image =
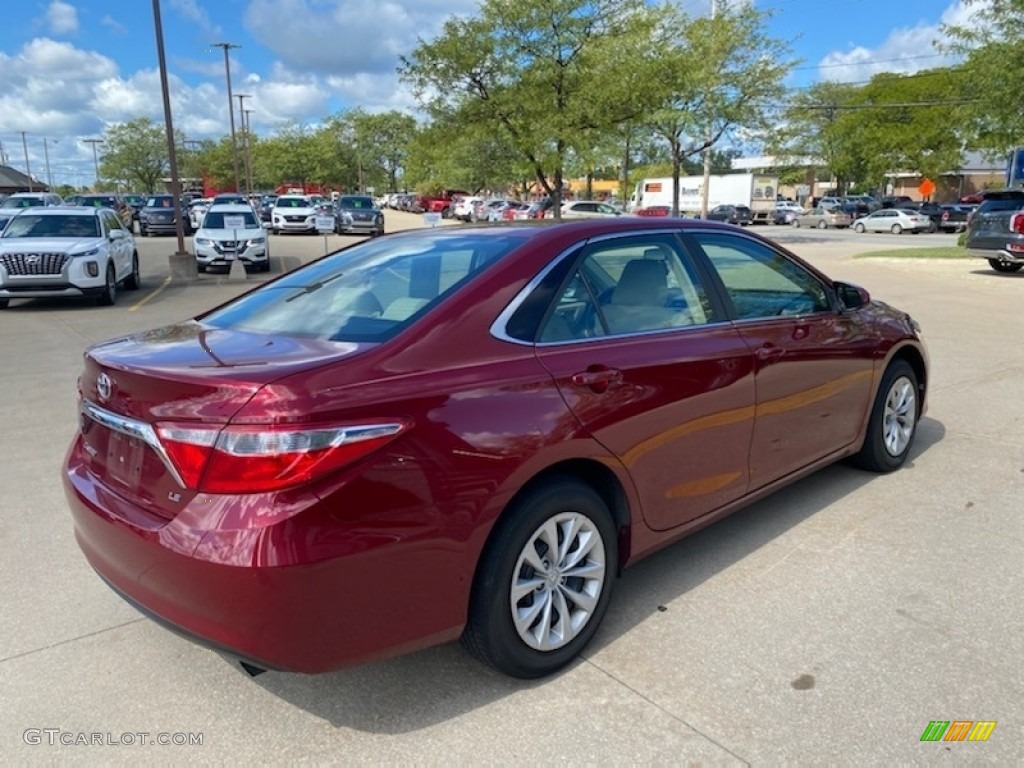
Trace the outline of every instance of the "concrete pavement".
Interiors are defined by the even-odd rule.
[[[900,238],[826,234],[800,242],[787,229],[765,229],[830,274],[868,287],[872,295],[909,311],[923,326],[933,361],[929,409],[907,468],[878,477],[841,465],[827,469],[643,562],[622,577],[606,621],[584,659],[553,679],[524,684],[493,674],[453,645],[318,678],[268,673],[252,680],[220,658],[160,628],[124,604],[91,571],[75,544],[59,480],[61,458],[75,428],[75,385],[83,347],[92,341],[181,319],[217,304],[245,288],[242,282],[209,276],[189,287],[164,282],[170,240],[139,240],[146,288],[105,309],[59,301],[22,304],[0,314],[4,388],[0,505],[3,589],[0,629],[0,758],[4,763],[194,761],[246,764],[309,761],[344,763],[852,764],[1018,762],[1024,757],[1024,641],[1020,565],[1024,542],[1024,406],[1018,392],[1024,373],[1018,330],[1024,275],[997,275],[975,261],[852,260],[849,254],[875,246],[938,244],[940,235]],[[999,723],[985,743],[922,743],[919,739],[931,720],[993,720]],[[276,272],[322,254],[323,238],[283,236],[271,240]],[[202,734],[202,744],[146,745],[160,734]],[[389,224],[418,225],[420,218],[388,212]]]

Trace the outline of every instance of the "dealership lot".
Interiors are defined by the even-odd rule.
[[[1019,576],[1024,530],[1020,512],[1024,474],[1024,407],[1016,391],[1024,371],[1013,320],[1019,318],[1024,275],[996,275],[982,261],[850,260],[860,249],[951,244],[956,236],[899,236],[763,228],[833,277],[863,284],[877,297],[909,311],[921,324],[933,359],[928,411],[906,469],[880,477],[839,465],[828,469],[648,559],[624,575],[604,625],[583,661],[552,679],[529,683],[502,678],[472,661],[456,644],[319,678],[270,673],[255,677],[155,625],[122,602],[91,572],[74,541],[59,481],[61,458],[75,428],[75,385],[83,346],[93,341],[178,320],[225,300],[261,278],[207,277],[187,287],[165,282],[171,239],[139,239],[145,289],[123,294],[113,309],[65,301],[21,303],[0,315],[0,338],[5,346],[4,460],[0,465],[0,540],[4,548],[4,620],[0,626],[0,754],[13,760],[137,761],[140,747],[163,759],[232,761],[699,763],[1019,761],[1024,720]],[[986,743],[920,743],[921,734],[932,720],[986,720],[999,722]],[[272,239],[272,274],[323,254],[324,237],[280,236]],[[203,742],[141,747],[139,734],[201,734]],[[420,217],[388,211],[388,229],[418,225]],[[330,248],[357,241],[331,234]]]

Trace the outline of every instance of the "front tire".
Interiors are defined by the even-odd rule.
[[[791,225],[795,228],[800,228],[801,225],[799,221],[800,220],[794,219]]]
[[[874,403],[863,446],[853,459],[859,466],[870,471],[885,473],[899,468],[905,462],[915,436],[920,411],[918,378],[912,367],[904,360],[895,360],[888,367],[883,377]]]
[[[989,259],[988,262],[991,268],[997,272],[1006,274],[1011,273],[1015,273],[1024,268],[1024,264],[1018,263],[1003,262],[997,259]]]
[[[817,225],[817,228],[823,230],[828,228],[828,223],[824,220],[820,220]]]
[[[859,223],[854,225],[854,231],[860,234],[863,234],[866,230],[865,226]]]
[[[571,478],[557,478],[527,491],[508,511],[497,525],[483,553],[472,590],[467,624],[461,642],[479,660],[510,676],[527,679],[548,675],[570,663],[590,641],[608,608],[617,562],[616,531],[606,504],[593,489]]]
[[[130,275],[124,280],[124,286],[126,290],[138,290],[141,286],[140,268],[138,254],[134,252],[132,260],[132,269]]]
[[[107,265],[106,275],[104,289],[102,293],[97,298],[97,304],[101,306],[111,306],[115,304],[117,295],[117,283],[115,269],[112,263]]]

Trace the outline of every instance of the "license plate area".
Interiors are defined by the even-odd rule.
[[[147,447],[140,439],[106,429],[107,435],[105,458],[105,467],[110,478],[131,489],[138,489],[141,483],[144,462],[146,457]]]

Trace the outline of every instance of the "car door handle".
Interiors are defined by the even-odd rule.
[[[785,348],[769,343],[767,343],[758,348],[755,353],[758,360],[767,363],[773,362],[781,358],[785,353]]]
[[[603,393],[622,382],[623,376],[620,370],[606,368],[594,368],[571,375],[571,383],[578,387],[585,387],[598,394]]]

